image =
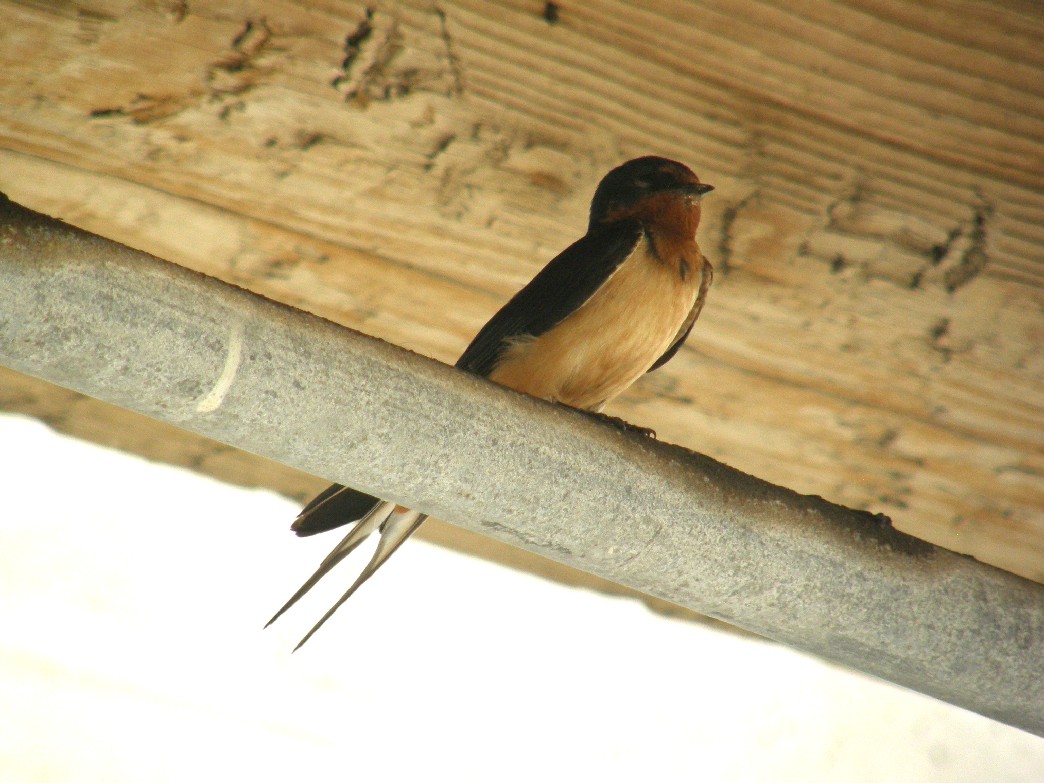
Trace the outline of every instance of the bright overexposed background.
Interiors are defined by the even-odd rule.
[[[367,554],[352,558],[327,578],[331,584],[264,632],[262,626],[337,540],[337,534],[299,541],[286,529],[298,506],[266,491],[249,491],[54,434],[33,420],[0,415],[0,781],[210,781],[561,780],[840,781],[1034,783],[1044,780],[1044,740],[880,681],[833,667],[778,646],[655,615],[635,602],[572,589],[413,540],[299,652],[290,654],[295,642],[351,580]]]

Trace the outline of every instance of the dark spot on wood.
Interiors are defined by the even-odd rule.
[[[246,20],[243,28],[233,39],[231,43],[233,52],[214,63],[212,67],[231,73],[238,73],[251,66],[251,60],[261,52],[272,37],[272,33],[265,20],[263,18],[256,20]]]
[[[219,119],[224,122],[227,121],[233,112],[242,112],[246,110],[246,105],[241,99],[225,104],[218,113]]]
[[[545,3],[542,15],[544,20],[549,24],[554,25],[560,20],[560,7],[557,3],[549,1]]]
[[[325,136],[322,132],[310,132],[312,133],[299,132],[296,147],[301,150],[305,151],[310,149],[324,140]]]
[[[457,133],[447,133],[438,140],[434,148],[427,156],[429,159],[433,159],[441,155],[457,138]]]
[[[215,63],[214,67],[225,71],[229,73],[237,73],[242,71],[246,68],[247,62],[247,58],[242,53],[238,53]]]
[[[909,507],[909,504],[904,500],[893,495],[883,494],[878,499],[880,502],[894,506],[900,509],[905,509]]]
[[[949,318],[942,318],[932,327],[929,333],[929,344],[931,349],[942,355],[944,362],[949,362],[954,352],[953,348],[945,343],[944,340],[950,332],[951,322]]]
[[[976,278],[986,267],[990,260],[986,251],[987,229],[987,220],[992,215],[993,209],[992,205],[984,201],[976,209],[971,230],[969,234],[970,244],[959,260],[956,266],[946,270],[944,274],[944,284],[947,291],[953,293]]]
[[[722,213],[718,243],[719,257],[716,263],[723,276],[728,274],[732,268],[733,247],[735,239],[734,232],[735,223],[741,211],[749,205],[758,194],[758,191],[753,191],[737,203],[726,206]]]
[[[364,19],[357,25],[355,29],[346,36],[343,50],[345,54],[341,64],[342,74],[333,80],[332,85],[336,88],[348,77],[353,64],[357,57],[363,44],[373,33],[373,21],[375,9],[372,5],[366,8]]]
[[[464,88],[464,82],[463,71],[460,60],[456,53],[452,38],[449,32],[446,12],[436,5],[434,9],[440,23],[440,33],[444,46],[446,56],[453,79],[453,85],[451,93],[458,96],[463,94]]]
[[[113,22],[117,21],[117,17],[100,11],[87,8],[78,8],[75,13],[79,18],[93,21],[106,22]]]
[[[528,178],[531,183],[539,188],[548,190],[558,195],[564,195],[569,192],[569,188],[566,182],[558,176],[550,172],[544,171],[535,171],[528,174]]]
[[[89,115],[92,118],[101,118],[115,116],[121,116],[125,114],[125,111],[121,108],[115,107],[113,108],[101,108],[92,110]]]
[[[254,27],[254,24],[252,20],[247,20],[244,27],[240,33],[236,35],[232,41],[232,47],[238,49],[252,32]]]
[[[929,258],[931,266],[938,266],[945,258],[949,253],[955,242],[960,239],[964,232],[963,227],[959,225],[948,233],[947,237],[943,242],[933,245],[929,252]]]
[[[837,253],[831,261],[831,271],[835,274],[839,273],[847,267],[848,263],[843,254]]]
[[[898,429],[890,428],[883,432],[877,440],[877,445],[882,448],[888,448],[895,442],[899,435]]]
[[[170,10],[170,14],[176,23],[179,23],[183,21],[189,10],[187,0],[177,0],[177,1]]]
[[[373,31],[372,23],[375,12],[375,7],[371,6],[366,8],[365,17],[357,26],[346,38],[344,48],[346,56],[341,66],[346,70],[349,69],[354,58],[358,55],[361,45],[369,38]]]

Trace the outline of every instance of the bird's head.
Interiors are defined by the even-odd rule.
[[[589,230],[600,224],[626,218],[635,218],[652,222],[684,220],[686,230],[695,231],[700,215],[700,198],[714,188],[701,182],[694,172],[686,166],[673,160],[655,156],[647,156],[631,160],[610,171],[598,185],[591,206]]]

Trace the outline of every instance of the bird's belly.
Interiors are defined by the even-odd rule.
[[[643,247],[633,254],[585,304],[549,331],[535,338],[525,336],[511,345],[490,377],[493,381],[529,394],[580,408],[597,410],[645,373],[672,343],[696,299],[702,270],[694,269],[683,277],[675,264],[668,264],[649,256]]]

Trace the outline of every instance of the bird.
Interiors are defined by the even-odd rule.
[[[600,416],[626,428],[626,423],[600,413],[603,406],[646,373],[665,365],[683,345],[702,309],[713,277],[713,268],[696,243],[702,196],[714,189],[682,163],[658,156],[644,156],[626,162],[606,173],[594,191],[586,234],[555,257],[487,322],[457,361],[456,368],[512,389]],[[306,504],[290,527],[298,536],[307,536],[355,523],[313,574],[265,626],[271,625],[375,530],[381,534],[375,552],[354,583],[293,649],[298,650],[383,564],[424,521],[427,515],[335,483]]]

